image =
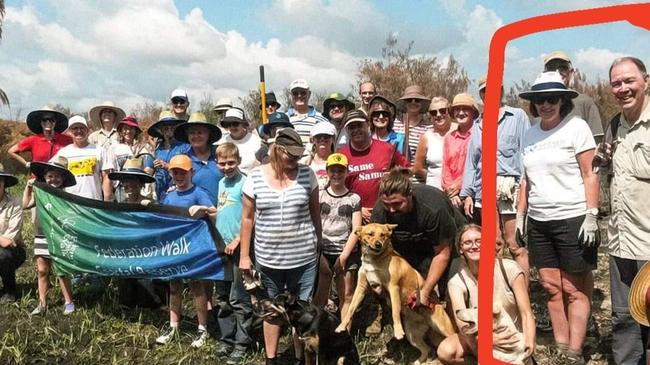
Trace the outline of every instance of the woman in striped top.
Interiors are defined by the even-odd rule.
[[[260,274],[266,296],[272,298],[286,290],[295,294],[302,300],[310,300],[316,279],[318,258],[317,249],[321,241],[321,224],[318,186],[314,172],[308,166],[297,164],[304,151],[299,134],[294,129],[286,128],[278,131],[270,150],[270,162],[252,170],[243,187],[244,199],[240,237],[240,269],[243,275],[250,275],[252,266],[250,255],[253,221],[255,222],[254,247],[257,270]],[[264,321],[263,329],[265,341],[267,364],[275,364],[278,340],[281,333],[281,327]],[[297,357],[303,354],[299,341],[294,341]]]

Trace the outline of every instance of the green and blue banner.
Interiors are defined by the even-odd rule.
[[[76,196],[40,183],[36,183],[35,196],[38,218],[48,243],[48,247],[57,274],[90,273],[104,276],[158,279],[179,279],[232,280],[232,264],[224,251],[225,245],[213,224],[207,219],[192,219],[184,208],[152,204],[146,205],[105,202]]]

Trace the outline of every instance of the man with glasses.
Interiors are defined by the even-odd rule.
[[[602,141],[603,133],[603,128],[600,115],[597,107],[594,101],[590,96],[580,93],[577,98],[573,99],[574,108],[570,115],[579,116],[587,122],[592,132],[594,138],[597,144]],[[560,73],[565,86],[570,87],[573,78],[574,70],[570,58],[565,52],[559,51],[554,51],[547,55],[544,60],[544,72],[555,71]]]
[[[250,123],[245,116],[244,111],[240,108],[234,107],[227,110],[224,117],[219,124],[221,128],[230,132],[213,144],[218,145],[226,143],[232,143],[237,146],[241,160],[239,168],[247,176],[251,169],[260,164],[256,158],[256,152],[261,148],[261,139],[255,134],[250,132],[249,128]]]
[[[170,110],[175,118],[187,121],[189,117],[188,109],[190,102],[186,91],[182,89],[176,89],[172,91],[170,99],[171,103],[171,108]]]
[[[500,217],[502,221],[506,244],[511,254],[524,271],[527,278],[529,274],[528,253],[525,247],[518,245],[516,237],[516,198],[518,194],[518,186],[522,175],[521,154],[523,150],[523,140],[525,132],[530,128],[530,120],[524,110],[504,105],[503,98],[499,110],[497,136],[497,205]],[[474,223],[481,225],[482,179],[481,161],[483,120],[481,115],[476,121],[472,128],[467,154],[460,197],[464,200],[463,208],[466,216]],[[485,101],[487,74],[479,80],[478,87],[481,100]],[[501,87],[501,95],[503,96],[503,87]]]
[[[361,103],[359,110],[363,111],[366,114],[368,114],[369,103],[372,98],[377,95],[375,86],[372,82],[368,81],[361,83],[359,88],[359,92]]]

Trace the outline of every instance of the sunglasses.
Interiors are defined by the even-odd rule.
[[[331,109],[342,109],[346,106],[345,103],[331,103],[330,105]]]
[[[308,92],[305,90],[295,90],[297,91],[293,91],[290,93],[294,96],[303,96],[307,95]]]
[[[383,111],[380,111],[372,113],[371,117],[374,119],[383,118],[389,118],[390,116],[391,115],[387,112]]]
[[[222,127],[227,129],[233,127],[238,127],[242,125],[244,123],[236,122],[224,122],[223,124],[222,122]]]
[[[437,109],[429,111],[429,114],[432,116],[442,116],[446,115],[448,111],[447,108],[439,108],[441,109]]]
[[[42,123],[46,123],[48,122],[52,123],[56,123],[56,120],[52,117],[44,117],[46,118],[42,118],[41,121]]]
[[[557,95],[550,95],[548,96],[541,96],[534,98],[531,100],[534,104],[539,105],[543,105],[543,104],[548,102],[550,104],[554,105],[558,103],[560,101],[561,97]]]
[[[182,105],[185,104],[185,100],[181,98],[175,98],[171,99],[171,101],[173,104],[178,104]]]
[[[419,103],[420,101],[421,100],[416,98],[413,98],[409,99],[405,99],[405,102],[408,103]]]
[[[550,63],[545,67],[545,71],[558,71],[562,73],[572,71],[572,69],[571,65],[564,63]]]

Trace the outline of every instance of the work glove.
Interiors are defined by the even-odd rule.
[[[595,247],[599,247],[600,243],[600,233],[599,228],[597,222],[597,215],[591,213],[587,213],[584,220],[579,232],[578,241],[581,245],[588,248]]]
[[[517,212],[516,217],[516,241],[520,247],[526,247],[527,234],[526,229],[526,222],[527,220],[526,213]]]

